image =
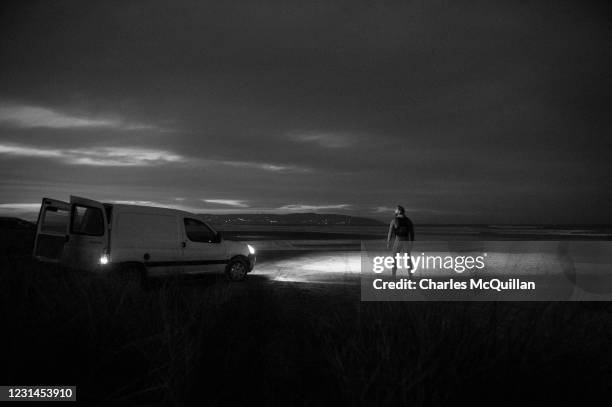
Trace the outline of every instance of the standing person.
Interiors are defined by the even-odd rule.
[[[387,240],[387,248],[391,248],[391,240],[394,238],[392,245],[392,251],[394,258],[394,265],[392,271],[393,278],[396,278],[397,265],[396,254],[400,254],[407,253],[410,259],[410,253],[414,239],[414,229],[412,221],[406,216],[404,206],[398,205],[395,210],[395,215],[390,224]],[[409,259],[408,263],[409,267],[408,272],[412,269],[412,263]]]

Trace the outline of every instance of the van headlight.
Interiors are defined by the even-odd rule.
[[[108,256],[105,254],[104,254],[100,257],[99,262],[102,265],[104,265],[108,264],[109,260]]]
[[[253,255],[255,254],[255,248],[252,246],[248,244],[247,245],[248,249],[250,254]]]

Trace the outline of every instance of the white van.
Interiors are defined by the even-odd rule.
[[[220,234],[194,214],[174,209],[129,205],[103,203],[88,199],[70,196],[70,203],[47,198],[43,199],[37,222],[37,231],[33,255],[38,261],[58,263],[68,268],[86,270],[99,273],[114,272],[129,279],[141,279],[156,275],[209,272],[214,273],[225,272],[232,281],[242,280],[252,271],[256,261],[254,248],[244,243],[223,240]]]

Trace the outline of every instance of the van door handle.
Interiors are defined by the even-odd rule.
[[[186,248],[186,242],[182,241],[184,242],[181,242],[181,246],[182,248]]]

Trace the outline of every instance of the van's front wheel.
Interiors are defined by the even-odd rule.
[[[230,281],[241,281],[245,279],[248,271],[248,266],[246,260],[238,258],[232,259],[226,268],[226,273]]]

